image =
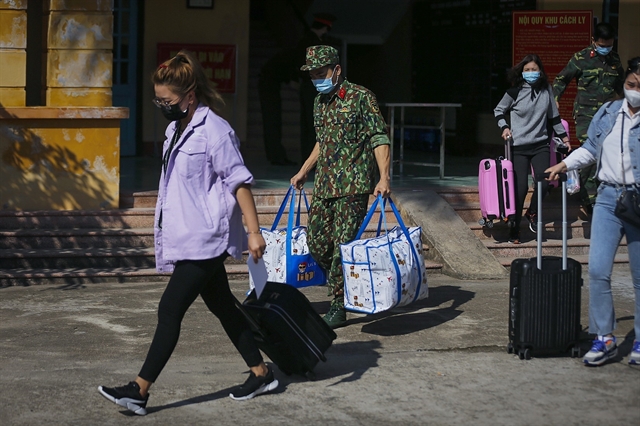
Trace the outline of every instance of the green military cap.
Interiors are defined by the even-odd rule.
[[[339,63],[338,51],[333,47],[325,45],[309,46],[306,51],[306,64],[299,68],[303,71],[308,71],[317,69],[327,65],[335,64]]]

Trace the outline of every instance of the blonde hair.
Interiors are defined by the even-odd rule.
[[[166,61],[158,67],[152,76],[151,80],[154,85],[163,85],[168,86],[170,90],[183,97],[192,90],[194,90],[198,101],[204,103],[211,109],[217,113],[224,104],[224,100],[214,87],[212,83],[207,77],[202,66],[191,52],[182,49],[176,56]]]

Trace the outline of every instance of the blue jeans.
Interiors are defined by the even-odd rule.
[[[598,189],[591,225],[591,240],[589,258],[589,287],[590,291],[589,310],[589,332],[598,335],[605,335],[613,332],[616,327],[615,315],[611,287],[611,279],[614,257],[622,237],[626,235],[631,273],[635,294],[635,318],[634,325],[636,340],[640,340],[640,228],[621,220],[614,215],[616,201],[622,189],[606,184],[601,184]]]

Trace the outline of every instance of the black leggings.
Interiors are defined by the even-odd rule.
[[[157,328],[139,377],[154,383],[168,361],[179,339],[181,322],[186,312],[198,295],[200,295],[210,311],[218,317],[225,331],[249,367],[258,366],[263,360],[247,320],[235,305],[235,299],[230,290],[224,264],[227,254],[216,258],[205,260],[190,260],[178,262],[159,303]]]
[[[529,186],[529,181],[528,177],[533,166],[534,173],[543,173],[550,165],[550,149],[548,141],[539,143],[513,147],[513,161],[516,196],[516,230],[520,225],[523,209]],[[529,212],[536,213],[538,209],[537,202],[537,184],[535,184],[533,193],[529,208]],[[544,181],[542,187],[542,199],[547,195],[549,186],[548,181]]]

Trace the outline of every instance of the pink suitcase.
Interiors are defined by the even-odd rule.
[[[493,227],[493,220],[506,221],[509,227],[515,226],[515,216],[516,210],[515,191],[513,165],[510,159],[506,159],[500,157],[497,159],[484,159],[479,162],[479,176],[478,180],[479,190],[480,206],[482,217],[478,222],[481,226]],[[505,145],[505,152],[508,158],[510,158],[510,149],[511,139]]]

